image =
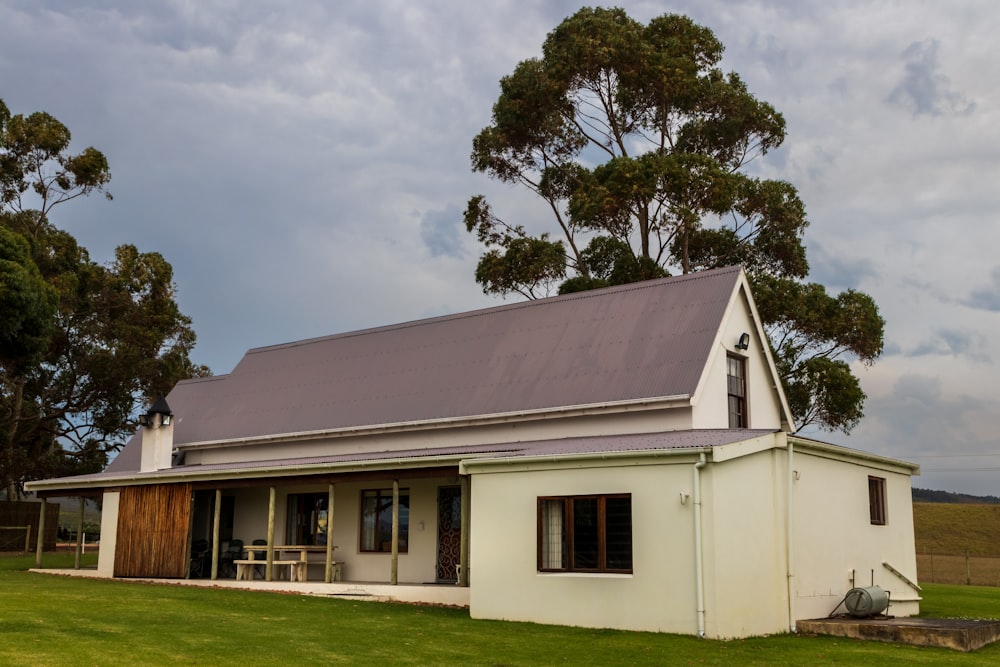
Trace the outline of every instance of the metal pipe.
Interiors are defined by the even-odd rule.
[[[701,495],[700,472],[707,462],[705,454],[701,452],[699,461],[693,465],[693,495],[695,542],[695,566],[697,631],[698,637],[705,637],[705,615],[704,592],[703,557],[701,514],[702,499]]]
[[[791,633],[797,633],[795,610],[795,580],[794,557],[793,488],[794,477],[793,462],[794,449],[791,439],[786,439],[787,465],[786,517],[786,552],[787,574],[787,586],[789,629]]]

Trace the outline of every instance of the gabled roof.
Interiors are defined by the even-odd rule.
[[[695,393],[729,303],[743,274],[739,267],[733,267],[520,303],[250,350],[229,375],[182,382],[166,397],[175,417],[174,445],[395,424],[418,423],[666,398],[687,399]]]

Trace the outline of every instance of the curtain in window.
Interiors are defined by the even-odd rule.
[[[564,569],[564,537],[563,533],[564,519],[564,500],[542,500],[543,539],[542,548],[542,569]]]

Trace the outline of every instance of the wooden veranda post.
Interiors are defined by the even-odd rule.
[[[37,542],[36,551],[36,560],[35,564],[36,568],[40,568],[42,564],[42,556],[44,544],[45,526],[45,520],[47,505],[47,498],[42,497],[41,501],[38,528]]]
[[[220,548],[221,515],[222,495],[222,489],[216,489],[215,497],[213,523],[212,546],[211,580],[218,580],[218,575]]]
[[[82,548],[84,536],[84,525],[85,497],[81,496],[80,499],[80,514],[77,526],[77,536],[75,550],[74,569],[81,570],[81,564]]]
[[[390,581],[391,585],[397,585],[398,579],[398,548],[399,526],[399,481],[394,478],[393,484],[392,524],[391,541],[391,576]]]
[[[470,509],[471,505],[470,486],[470,477],[468,475],[461,477],[461,500],[460,533],[460,552],[459,556],[460,562],[458,581],[458,586],[468,587],[469,583],[469,568],[468,564],[469,558],[470,532]]]
[[[334,508],[334,484],[329,482],[328,487],[327,512],[326,539],[325,583],[331,583],[333,576],[333,530]]]
[[[267,545],[265,575],[265,580],[269,582],[273,580],[274,542],[275,509],[276,501],[276,487],[272,486],[269,489],[269,498],[267,528]]]

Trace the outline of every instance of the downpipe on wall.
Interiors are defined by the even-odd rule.
[[[795,589],[793,515],[794,504],[793,499],[793,485],[795,473],[793,467],[793,443],[786,435],[787,467],[786,516],[786,551],[789,628],[790,633],[797,633],[795,610]]]
[[[707,464],[706,455],[702,452],[698,461],[693,465],[693,497],[695,540],[695,565],[697,633],[700,638],[705,638],[705,616],[702,534],[701,510],[702,504],[700,478],[700,471]]]

